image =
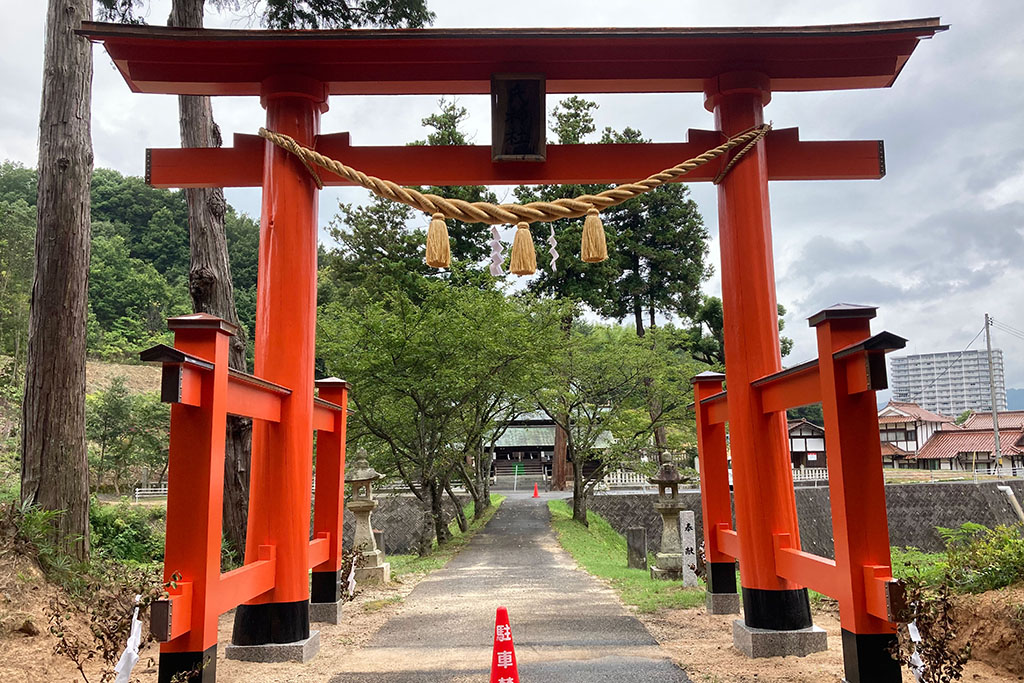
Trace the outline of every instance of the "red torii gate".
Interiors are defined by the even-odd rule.
[[[761,122],[772,92],[890,87],[919,41],[945,29],[937,18],[867,24],[765,28],[511,29],[347,31],[230,31],[177,29],[85,23],[80,33],[103,44],[133,91],[143,93],[260,96],[269,128],[368,173],[408,185],[631,182],[687,158]],[[783,371],[779,351],[767,181],[882,178],[885,168],[881,142],[800,142],[795,130],[778,130],[739,162],[718,188],[728,395],[720,393],[722,376],[696,377],[710,609],[721,609],[735,594],[735,560],[740,557],[745,622],[737,622],[733,639],[751,654],[781,654],[801,649],[811,623],[805,585],[810,585],[840,599],[847,681],[899,681],[899,670],[886,651],[893,639],[891,573],[873,394],[885,381],[881,354],[903,342],[892,334],[869,336],[867,322],[875,309],[844,306],[829,308],[810,319],[818,330],[820,360]],[[236,135],[233,149],[150,150],[146,176],[155,187],[261,186],[263,190],[254,378],[226,368],[226,323],[198,315],[174,320],[175,348],[155,349],[146,357],[165,362],[165,398],[173,401],[166,577],[178,576],[163,622],[160,681],[216,657],[216,616],[238,604],[233,640],[237,644],[289,643],[309,637],[307,569],[314,567],[313,602],[336,600],[344,443],[344,384],[337,382],[313,397],[317,191],[308,172],[286,152],[253,136]],[[348,134],[320,135],[319,118],[332,94],[489,94],[493,74],[543,74],[547,93],[702,92],[717,130],[689,132],[689,142],[646,145],[548,145],[546,162],[491,162],[491,147],[351,147]],[[824,402],[836,546],[835,562],[800,552],[785,426],[785,408],[819,400]],[[256,417],[246,566],[221,576],[213,541],[219,539],[223,418],[226,411]],[[312,430],[333,434],[328,447],[321,435],[315,541],[308,541]],[[730,425],[737,527],[729,514],[724,422]],[[719,169],[708,165],[683,178],[687,182],[712,179]],[[765,648],[765,629],[782,649]],[[215,668],[206,666],[201,680],[214,681]],[[325,184],[343,184],[341,179],[324,172]]]

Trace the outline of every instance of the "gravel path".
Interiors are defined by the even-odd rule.
[[[332,683],[478,683],[488,680],[495,609],[502,605],[508,608],[522,683],[690,683],[686,675],[671,662],[642,624],[623,608],[612,591],[585,572],[576,568],[571,556],[562,549],[551,531],[546,500],[512,493],[489,524],[448,566],[423,580],[406,599],[404,609],[385,624],[367,645],[350,657]]]

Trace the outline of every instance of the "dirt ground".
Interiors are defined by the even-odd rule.
[[[321,630],[321,651],[309,664],[253,664],[224,659],[224,644],[230,642],[233,612],[223,615],[220,620],[217,674],[219,683],[251,683],[256,676],[261,683],[325,683],[341,668],[340,663],[367,640],[394,614],[401,609],[402,600],[423,577],[419,575],[406,575],[385,589],[365,589],[344,606],[342,624],[317,624],[312,628]],[[30,563],[0,558],[4,565],[0,572],[0,683],[83,683],[83,678],[71,662],[52,653],[56,638],[48,632],[44,610],[53,589],[46,585],[40,572]],[[132,677],[140,683],[157,683],[156,660],[158,649],[154,642],[144,649]],[[95,683],[101,680],[101,665],[90,663],[85,670],[89,682]],[[35,636],[18,630],[29,620],[39,631]]]
[[[674,661],[684,669],[695,683],[737,683],[753,681],[764,683],[822,683],[843,681],[843,657],[838,613],[833,608],[814,609],[813,622],[828,633],[828,650],[805,657],[784,657],[749,659],[732,647],[732,622],[738,615],[708,615],[703,609],[685,610],[668,610],[648,615],[637,615]],[[964,670],[963,681],[980,683],[1024,680],[1021,676],[972,659]],[[970,634],[963,633],[976,641],[975,654],[982,657],[983,650],[994,649],[980,627]],[[1019,634],[1015,643],[1006,643],[1019,659],[1024,658],[1024,648]],[[904,669],[903,683],[914,683],[914,676]],[[979,598],[989,599],[990,593],[983,596],[970,596],[965,602],[979,602]],[[1018,595],[1016,604],[1020,605],[1024,595]],[[1000,653],[1000,661],[1011,656]]]
[[[753,681],[768,683],[839,682],[842,678],[842,654],[838,614],[828,606],[814,610],[814,622],[828,632],[829,650],[806,657],[748,659],[732,648],[732,615],[707,615],[703,609],[667,610],[651,615],[637,615],[674,661],[687,671],[694,683],[737,683]],[[69,661],[52,653],[56,639],[48,632],[45,609],[53,590],[36,566],[26,558],[6,552],[0,558],[0,682],[51,683],[82,683],[83,678]],[[326,683],[341,667],[341,662],[350,656],[390,618],[403,610],[402,600],[424,576],[407,575],[387,588],[366,589],[345,606],[342,624],[319,624],[322,651],[309,664],[254,664],[225,660],[223,644],[230,642],[232,612],[221,617],[217,669],[220,683],[251,683],[256,676],[261,683]],[[1000,668],[975,660],[969,661],[962,680],[977,683],[1024,681],[1024,584],[999,591],[957,598],[956,615],[961,637],[973,641],[973,655]],[[156,644],[148,644],[135,670],[135,679],[141,683],[156,683]],[[100,681],[100,666],[92,663],[85,670],[90,682]],[[913,676],[905,671],[904,682],[913,683]],[[81,630],[85,622],[75,624]]]
[[[161,369],[159,365],[148,364],[142,365],[109,363],[98,361],[87,361],[86,374],[87,393],[92,393],[99,390],[106,390],[114,377],[122,375],[125,379],[125,384],[130,393],[158,393],[160,389]]]

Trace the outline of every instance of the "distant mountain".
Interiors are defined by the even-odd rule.
[[[1007,408],[1010,410],[1024,410],[1024,389],[1020,388],[1006,390],[1007,404]]]

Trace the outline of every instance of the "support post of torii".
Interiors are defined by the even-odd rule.
[[[241,647],[300,642],[310,638],[308,557],[312,476],[314,359],[315,348],[318,191],[310,174],[295,157],[270,144],[265,151],[262,213],[259,250],[255,358],[255,375],[294,389],[283,403],[280,423],[254,423],[246,552],[246,562],[252,561],[261,545],[276,544],[278,560],[274,589],[236,608],[232,645]],[[320,115],[327,107],[326,89],[321,82],[296,76],[267,78],[261,98],[269,128],[282,131],[309,145],[319,133]]]

